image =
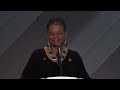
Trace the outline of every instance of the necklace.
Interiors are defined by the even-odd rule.
[[[47,49],[48,47],[50,51],[49,54],[52,59],[52,60],[56,61],[57,59],[53,54],[53,52],[50,46],[48,45],[47,44]],[[59,58],[61,61],[64,60],[66,53],[67,52],[63,50],[61,53],[61,56],[60,54]]]

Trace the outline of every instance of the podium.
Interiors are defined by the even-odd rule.
[[[84,79],[82,78],[73,77],[67,76],[55,76],[53,77],[41,78],[39,79]]]

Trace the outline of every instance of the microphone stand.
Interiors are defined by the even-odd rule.
[[[62,59],[63,57],[61,55],[61,46],[59,44],[58,49],[58,64],[60,71],[60,77],[62,74]]]

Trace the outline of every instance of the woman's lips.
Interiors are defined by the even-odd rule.
[[[52,40],[55,42],[60,42],[60,40]]]
[[[60,42],[60,40],[55,40],[53,41],[55,44],[59,44]]]

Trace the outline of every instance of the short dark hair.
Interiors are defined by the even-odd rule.
[[[65,33],[66,31],[66,24],[63,18],[59,17],[55,17],[51,19],[48,21],[47,28],[47,32],[48,30],[48,28],[52,25],[62,25],[64,28]]]

